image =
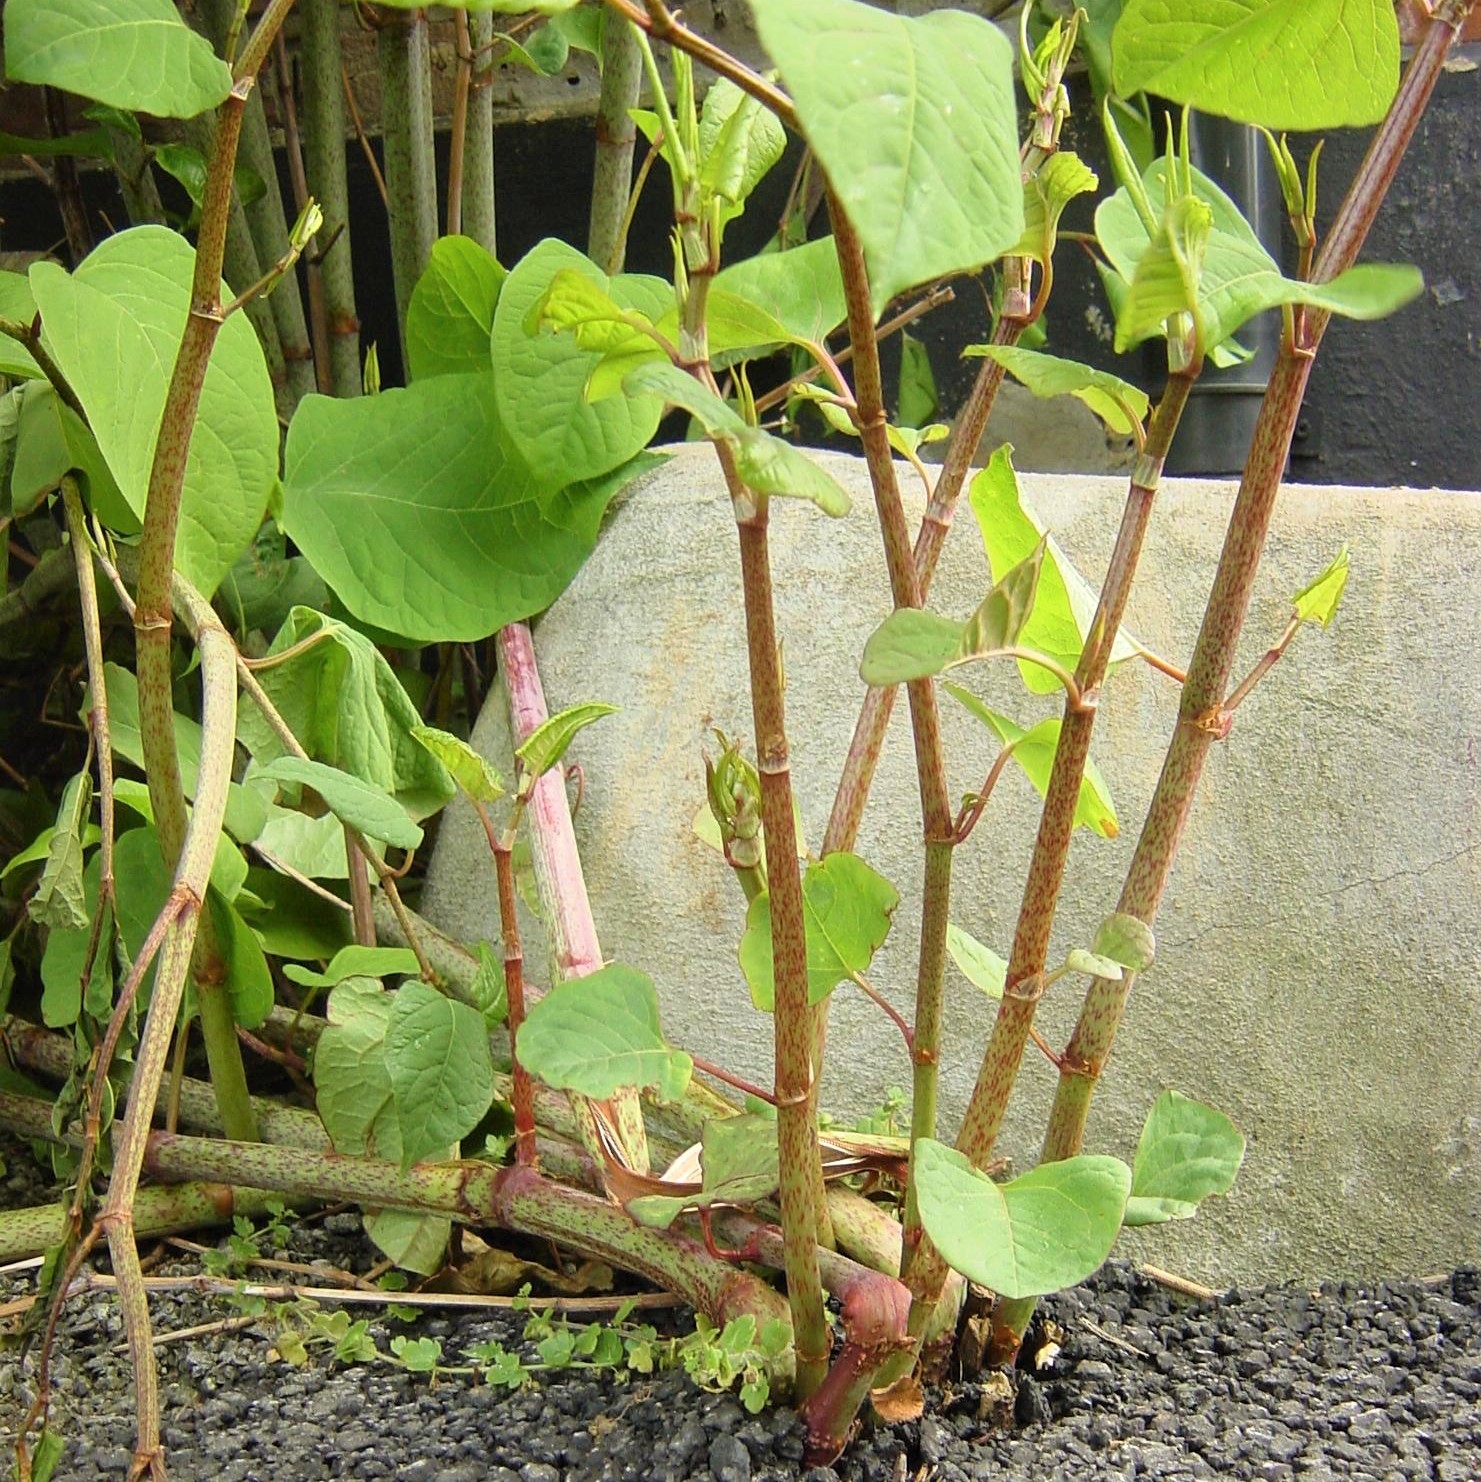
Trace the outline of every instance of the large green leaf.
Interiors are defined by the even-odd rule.
[[[379,1157],[400,1163],[402,1155],[402,1140],[385,1053],[385,1040],[391,1020],[393,996],[374,983],[361,979],[346,981],[334,989],[327,1004],[328,1025],[321,1034],[315,1048],[313,1074],[318,1112],[335,1150],[343,1154]]]
[[[968,346],[962,354],[994,359],[1037,397],[1050,398],[1068,394],[1077,398],[1114,431],[1127,436],[1147,415],[1150,403],[1145,391],[1112,374],[1072,360],[1016,346],[983,344]]]
[[[135,959],[170,892],[171,876],[164,866],[157,836],[152,828],[139,828],[119,834],[115,849],[116,922],[130,959]],[[75,1023],[82,1006],[82,972],[91,933],[90,925],[79,929],[52,929],[48,934],[41,965],[43,1023],[56,1029]],[[86,912],[90,922],[97,910],[101,857],[95,852],[84,873]],[[93,972],[93,983],[107,976],[108,958],[102,946]],[[147,1002],[147,990],[140,999]]]
[[[1003,745],[1011,747],[1013,759],[1022,769],[1041,797],[1046,795],[1062,725],[1062,716],[1051,716],[1026,731],[1007,717],[992,710],[978,697],[959,685],[945,682],[947,691],[993,731]],[[1095,762],[1087,758],[1075,814],[1075,827],[1086,827],[1105,838],[1115,838],[1120,830],[1109,791]]]
[[[809,1002],[820,1003],[841,982],[867,970],[874,954],[888,933],[899,896],[894,887],[856,855],[837,851],[809,865],[803,879],[803,901],[806,938]],[[756,1008],[770,1012],[775,1002],[772,926],[768,892],[762,892],[751,902],[738,957]]]
[[[1126,0],[1112,44],[1114,85],[1123,97],[1142,90],[1208,112],[1277,130],[1321,130],[1375,123],[1382,118],[1398,86],[1399,34],[1392,0]]]
[[[208,905],[215,928],[222,966],[225,970],[224,987],[230,1001],[233,1019],[242,1029],[255,1029],[266,1020],[274,1005],[274,981],[263,948],[255,934],[236,909],[213,885],[208,892]]]
[[[349,979],[334,989],[328,1004],[329,1025],[318,1039],[313,1065],[317,1107],[336,1152],[373,1156],[400,1163],[415,1161],[406,1149],[414,1147],[431,1120],[450,1126],[465,1122],[480,1099],[482,1067],[474,1065],[472,1073],[478,1095],[463,1096],[459,1087],[444,1085],[440,1076],[428,1082],[439,1098],[431,1108],[407,1107],[398,1101],[389,1042],[396,1027],[404,1037],[407,1022],[414,1023],[422,1002],[417,994],[401,1009],[399,996],[363,979]],[[441,1217],[420,1217],[395,1211],[367,1211],[367,1231],[390,1258],[427,1275],[439,1266],[451,1224]],[[433,1069],[430,1057],[420,1068],[412,1046],[410,1059],[403,1050],[398,1072],[403,1088]],[[455,1139],[428,1147],[429,1154],[451,1154]],[[470,1126],[481,1118],[489,1103],[486,1099]]]
[[[518,1057],[526,1069],[552,1087],[604,1100],[623,1088],[654,1086],[661,1100],[672,1101],[682,1098],[692,1073],[692,1058],[668,1045],[661,1032],[657,994],[651,979],[636,969],[614,962],[583,978],[560,983],[532,1007],[517,1034]]]
[[[605,477],[563,488],[550,477],[538,477],[515,446],[497,406],[496,385],[521,373],[503,375],[447,375],[353,401],[308,396],[295,414],[287,440],[283,525],[356,617],[409,638],[430,641],[471,641],[539,611],[558,598],[593,547],[602,514],[616,491],[653,462],[635,458],[615,471],[603,463]]]
[[[1315,284],[1286,278],[1231,199],[1212,181],[1190,166],[1194,191],[1213,216],[1197,278],[1195,306],[1205,351],[1221,346],[1254,314],[1285,304],[1306,303],[1349,318],[1375,319],[1393,312],[1423,291],[1420,271],[1408,265],[1358,264],[1327,283]],[[1135,307],[1123,301],[1117,308],[1117,350],[1123,350],[1160,331],[1159,311],[1172,312],[1185,306],[1184,279],[1171,255],[1172,241],[1154,245],[1126,187],[1100,203],[1095,220],[1097,236],[1125,293],[1135,283],[1144,255],[1154,255]],[[1166,159],[1156,160],[1142,180],[1152,211],[1160,217],[1165,210]]]
[[[326,764],[285,754],[258,770],[257,777],[294,787],[311,788],[341,822],[371,838],[409,851],[421,845],[423,832],[408,816],[405,809],[387,792],[350,773]]]
[[[785,251],[763,253],[725,267],[715,278],[712,291],[748,301],[764,311],[796,339],[819,341],[845,320],[847,310],[835,246],[831,237],[824,237]]]
[[[394,1104],[401,1129],[401,1160],[403,1167],[438,1153],[470,1133],[489,1109],[493,1095],[493,1070],[484,1018],[475,1008],[450,1000],[420,980],[408,979],[396,990],[386,1035],[385,1051]]]
[[[736,468],[743,482],[755,493],[807,499],[831,517],[846,515],[850,507],[849,496],[838,481],[799,449],[760,428],[747,425],[735,409],[679,367],[665,362],[646,365],[626,375],[623,386],[633,393],[655,395],[693,415],[712,440],[725,443],[734,454]]]
[[[639,1224],[666,1229],[681,1212],[724,1204],[751,1205],[775,1193],[780,1178],[776,1118],[747,1114],[714,1118],[706,1122],[702,1130],[702,1190],[681,1195],[645,1194],[629,1201],[625,1208]]]
[[[330,813],[315,819],[299,811],[269,805],[267,821],[253,846],[273,865],[311,879],[346,880],[349,873],[344,830],[338,819]]]
[[[413,290],[406,313],[406,335],[410,378],[414,380],[449,374],[487,372],[492,366],[490,339],[495,308],[507,273],[488,251],[471,238],[456,235],[440,238],[434,245],[425,270]]]
[[[781,71],[811,145],[859,235],[869,264],[875,313],[898,293],[928,279],[981,266],[1013,246],[1023,231],[1023,206],[1011,46],[989,21],[959,11],[942,11],[913,19],[892,15],[856,0],[752,0],[762,43]]]
[[[141,525],[126,504],[90,430],[47,382],[29,382],[16,390],[20,400],[13,463],[10,472],[11,513],[17,518],[24,517],[58,486],[63,475],[72,470],[80,475],[85,498],[103,521],[119,534],[135,534]]]
[[[237,908],[269,954],[284,958],[308,960],[330,959],[351,941],[351,918],[348,909],[342,910],[295,880],[262,867],[250,867],[244,887],[236,899]],[[287,976],[295,964],[285,963],[283,971]]]
[[[1051,537],[1047,538],[1032,611],[1018,636],[1021,645],[1054,659],[1063,669],[1074,671],[1097,606],[1097,596]],[[1016,567],[1046,539],[1046,532],[1024,503],[1012,461],[1012,445],[1003,443],[969,485],[969,500],[978,524],[991,571],[995,577]],[[1037,693],[1050,693],[1059,687],[1059,681],[1041,666],[1020,661],[1020,673],[1027,688]],[[1142,651],[1135,639],[1122,628],[1112,647],[1110,670]]]
[[[570,336],[547,330],[531,334],[526,324],[556,275],[564,269],[579,271],[620,306],[656,320],[672,301],[672,287],[659,278],[623,274],[611,279],[578,251],[552,238],[538,244],[509,272],[495,311],[491,339],[498,415],[508,441],[532,476],[551,488],[602,475],[624,463],[646,445],[657,427],[662,404],[648,395],[588,402],[585,387],[601,356],[580,348]]]
[[[974,1169],[965,1156],[929,1138],[916,1143],[915,1180],[923,1226],[945,1261],[973,1281],[1011,1300],[1039,1296],[1071,1286],[1092,1274],[1105,1261],[1119,1232],[1131,1183],[1131,1171],[1118,1158],[1082,1156],[1042,1165],[1002,1185]]]
[[[1230,1191],[1244,1156],[1245,1139],[1224,1113],[1170,1090],[1163,1093],[1154,1104],[1143,1128],[1134,1163],[1131,1194],[1126,1206],[1125,1223],[1130,1227],[1192,1217],[1203,1199]]]
[[[105,239],[70,276],[54,263],[38,261],[30,270],[31,287],[42,316],[44,342],[80,399],[117,485],[136,518],[143,517],[152,462],[170,380],[187,316],[195,252],[181,236],[162,227],[144,225]],[[208,596],[255,536],[277,476],[279,432],[271,384],[257,337],[245,315],[236,314],[221,327],[204,382],[185,474],[175,566]]]
[[[185,24],[171,0],[11,0],[5,8],[5,70],[10,80],[54,86],[115,107],[167,117],[188,118],[222,103],[231,87],[231,71],[215,54],[208,42]]]
[[[142,770],[145,766],[142,737],[140,731],[137,680],[131,670],[109,662],[103,668],[109,715],[110,742],[114,753]],[[266,825],[268,814],[263,799],[250,789],[234,783],[229,785],[225,819],[225,830],[242,844],[254,843]],[[173,715],[176,750],[186,799],[195,798],[203,738],[201,724],[175,711]]]
[[[350,773],[393,797],[413,820],[429,816],[452,798],[456,788],[451,776],[414,736],[422,718],[390,666],[368,638],[344,624],[310,609],[295,608],[270,648],[269,657],[295,650],[292,657],[259,671],[259,682],[311,758]],[[282,743],[253,706],[244,702],[238,714],[238,735],[260,765],[286,755]]]

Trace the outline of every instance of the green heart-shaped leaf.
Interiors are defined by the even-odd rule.
[[[1119,1159],[1086,1155],[1042,1165],[1002,1185],[974,1169],[962,1154],[928,1138],[916,1143],[914,1171],[922,1223],[943,1258],[966,1277],[1007,1298],[1017,1299],[1047,1294],[1082,1281],[1102,1265],[1120,1231],[1132,1173]]]
[[[1230,1191],[1244,1155],[1245,1140],[1228,1117],[1215,1109],[1170,1090],[1158,1097],[1144,1125],[1134,1163],[1131,1195],[1125,1210],[1125,1223],[1131,1227],[1191,1217],[1203,1199]]]
[[[780,69],[809,141],[865,247],[876,315],[897,293],[929,279],[982,266],[1013,246],[1023,231],[1017,120],[1011,46],[991,22],[959,11],[942,11],[908,19],[853,0],[752,0],[762,44]]]
[[[188,118],[221,104],[231,88],[231,72],[202,37],[185,24],[171,0],[11,0],[5,8],[5,71],[9,80],[53,86],[114,107],[166,117]]]
[[[1114,87],[1123,97],[1143,90],[1174,102],[1275,130],[1322,130],[1376,123],[1383,117],[1396,90],[1399,70],[1399,35],[1394,6],[1387,0],[1126,0],[1112,39]]]
[[[519,1060],[531,1073],[555,1088],[605,1100],[622,1088],[654,1086],[663,1102],[681,1098],[692,1074],[692,1058],[668,1045],[662,1036],[656,990],[647,975],[621,964],[610,964],[583,978],[563,982],[534,1004],[517,1034]]]
[[[865,971],[888,933],[899,898],[894,886],[855,855],[838,851],[808,865],[803,880],[803,901],[806,938],[809,1002],[822,1002],[838,983]],[[738,957],[755,1006],[769,1012],[774,1008],[775,994],[772,937],[769,894],[764,891],[751,902]]]

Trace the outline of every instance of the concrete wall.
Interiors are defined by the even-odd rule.
[[[1148,1233],[1133,1250],[1198,1277],[1222,1281],[1430,1271],[1481,1258],[1481,857],[1476,616],[1481,600],[1481,500],[1476,494],[1291,487],[1284,493],[1243,650],[1249,664],[1282,629],[1295,591],[1346,542],[1353,552],[1350,590],[1332,633],[1309,630],[1242,709],[1230,739],[1215,749],[1159,923],[1160,958],[1139,984],[1091,1123],[1090,1148],[1129,1156],[1149,1102],[1168,1085],[1224,1107],[1250,1137],[1238,1191],[1194,1222]],[[689,446],[624,504],[582,576],[536,629],[551,708],[595,698],[624,707],[577,744],[587,788],[577,827],[605,951],[655,976],[670,1037],[755,1078],[770,1079],[770,1020],[753,1013],[734,956],[744,905],[723,864],[691,835],[711,726],[750,735],[732,517],[707,449]],[[795,767],[808,837],[817,846],[862,692],[855,665],[864,638],[890,607],[863,466],[836,456],[828,465],[858,493],[853,515],[840,522],[777,500],[772,523]],[[1143,665],[1128,665],[1110,683],[1093,747],[1123,821],[1115,842],[1077,833],[1056,936],[1058,951],[1083,943],[1114,901],[1175,716],[1176,686]],[[1185,664],[1233,499],[1228,487],[1172,481],[1160,497],[1129,622],[1143,642]],[[898,885],[904,900],[871,979],[908,1013],[913,995],[919,863],[913,762],[903,704],[893,726],[859,851]],[[957,863],[954,919],[1003,952],[1010,939],[1039,804],[1023,776],[1010,771]],[[824,1101],[837,1112],[858,1111],[910,1077],[899,1035],[858,992],[837,990]],[[497,933],[482,831],[457,812],[446,818],[425,901],[431,916],[464,936]],[[1098,579],[1118,521],[1125,484],[1105,478],[1026,478],[1027,495],[1085,572]],[[969,1092],[994,1007],[951,971],[942,1124],[950,1136]],[[938,575],[933,606],[964,617],[984,593],[986,569],[970,512],[964,510]],[[1032,1051],[1002,1146],[1024,1167],[1035,1159],[1054,1074]],[[953,793],[978,786],[995,749],[958,704],[942,697]],[[1001,668],[976,667],[966,682],[1024,721],[1051,712]],[[1063,1042],[1079,1003],[1069,982],[1047,995],[1038,1022],[1053,1043]],[[478,727],[481,744],[506,748],[497,701]],[[917,516],[921,489],[907,469],[903,486]]]

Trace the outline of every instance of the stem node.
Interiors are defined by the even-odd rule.
[[[1220,701],[1193,716],[1186,718],[1185,723],[1195,730],[1211,737],[1215,740],[1224,740],[1232,729],[1234,717]]]

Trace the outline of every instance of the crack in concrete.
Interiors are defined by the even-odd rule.
[[[1406,877],[1418,878],[1481,851],[1481,843],[1476,843],[1421,865],[1403,868],[1382,876],[1354,880],[1305,898],[1313,903],[1331,901],[1353,890],[1368,887],[1375,888]],[[1166,943],[1166,949],[1177,949],[1193,945],[1208,935],[1218,932],[1236,930],[1261,932],[1284,923],[1288,913],[1283,912],[1258,922],[1238,920],[1216,922],[1189,935]]]

